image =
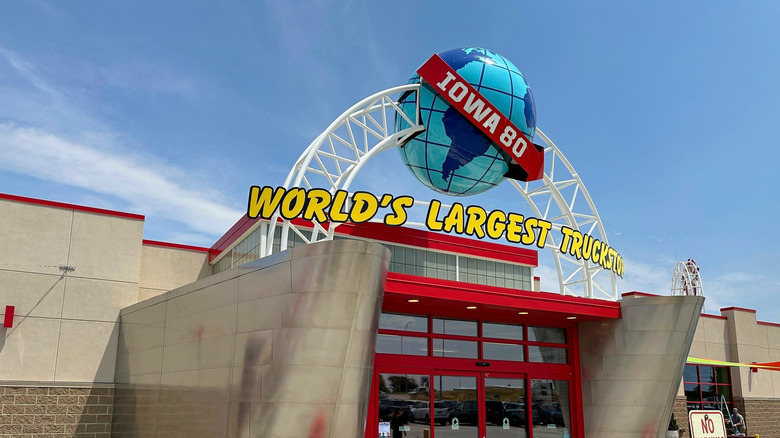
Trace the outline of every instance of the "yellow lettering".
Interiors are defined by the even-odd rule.
[[[272,217],[285,193],[285,189],[281,187],[274,188],[266,186],[261,188],[257,186],[251,186],[248,202],[247,216],[253,220],[259,216],[267,220]]]
[[[456,234],[463,234],[464,230],[464,213],[463,206],[458,203],[454,203],[450,210],[444,219],[444,226],[443,230],[448,233],[452,232],[454,228]]]
[[[355,192],[352,198],[353,200],[353,205],[349,214],[350,220],[355,223],[360,223],[367,222],[375,216],[378,210],[379,205],[378,200],[373,194],[366,192]]]
[[[536,239],[535,231],[534,227],[538,224],[538,219],[533,217],[525,218],[524,227],[525,231],[520,242],[525,245],[531,245]]]
[[[539,233],[539,238],[536,243],[536,246],[540,248],[544,248],[547,239],[548,233],[552,227],[552,223],[546,220],[538,219]]]
[[[414,203],[414,199],[410,196],[400,196],[400,197],[393,199],[390,205],[393,213],[387,214],[384,218],[384,223],[389,226],[399,226],[404,224],[407,219],[406,208],[411,207]]]
[[[466,224],[465,233],[469,235],[475,235],[482,239],[485,235],[484,225],[486,220],[487,214],[483,208],[478,206],[470,206],[466,208],[467,219]]]
[[[503,234],[506,228],[506,214],[499,210],[494,210],[488,215],[487,222],[487,232],[488,236],[494,239],[499,239]]]
[[[586,234],[584,237],[583,242],[583,247],[582,251],[583,257],[585,260],[589,259],[591,254],[591,250],[593,249],[593,244],[594,240],[591,236]]]
[[[443,225],[438,219],[438,214],[441,207],[441,202],[437,200],[431,200],[430,202],[428,211],[426,219],[426,226],[429,230],[434,231],[442,231]]]
[[[329,216],[333,222],[339,222],[341,223],[349,221],[349,215],[343,212],[348,196],[348,192],[343,190],[338,190],[335,194],[333,198],[333,203],[331,207]]]
[[[330,194],[327,190],[319,188],[310,189],[307,195],[307,202],[305,210],[302,217],[307,220],[311,220],[315,218],[318,222],[322,223],[327,221],[327,217],[325,210],[330,204],[332,198]]]
[[[282,201],[280,212],[280,214],[284,219],[291,220],[299,216],[306,204],[306,191],[302,188],[291,188],[285,195]]]
[[[572,239],[571,238],[574,230],[565,226],[561,228],[561,233],[563,234],[563,238],[560,245],[559,250],[564,254],[569,252],[569,247]]]
[[[524,216],[519,214],[513,213],[509,213],[508,216],[506,231],[506,239],[511,242],[516,243],[520,243],[523,230],[523,224]]]
[[[603,248],[601,243],[599,240],[595,240],[593,246],[591,261],[595,262],[593,263],[598,263],[601,252]]]
[[[573,239],[572,244],[570,250],[571,255],[578,259],[582,258],[581,250],[582,240],[582,233],[578,231],[574,230],[573,233]]]

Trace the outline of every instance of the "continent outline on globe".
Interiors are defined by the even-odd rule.
[[[420,119],[426,130],[399,148],[403,162],[413,175],[425,185],[433,190],[447,195],[464,196],[477,194],[496,186],[508,176],[524,175],[509,155],[451,105],[426,81],[421,81],[419,74],[413,74],[408,83],[420,83]],[[530,140],[534,138],[536,123],[535,104],[531,90],[521,73],[510,61],[498,54],[482,48],[463,48],[445,51],[439,54],[442,60],[475,89]],[[419,115],[411,113],[417,109],[415,96],[408,94],[399,99],[399,108],[413,120]],[[396,117],[396,130],[408,127],[402,117]]]

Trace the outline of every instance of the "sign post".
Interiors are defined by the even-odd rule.
[[[727,438],[726,426],[723,415],[720,411],[714,410],[694,410],[689,412],[689,425],[691,438]]]

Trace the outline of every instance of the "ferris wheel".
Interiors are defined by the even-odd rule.
[[[703,286],[700,274],[700,268],[693,259],[677,262],[673,274],[671,290],[671,295],[692,296],[704,296],[703,291]]]
[[[355,178],[369,161],[384,151],[404,145],[408,139],[426,130],[420,120],[420,84],[409,84],[388,89],[365,98],[344,112],[306,148],[291,169],[283,185],[285,189],[297,187],[307,189],[322,188],[334,193],[338,190],[348,191]],[[608,239],[595,206],[582,181],[572,166],[559,149],[538,127],[536,133],[543,142],[545,166],[543,178],[532,182],[510,181],[522,200],[526,201],[538,218],[551,222],[554,231],[565,227],[585,233],[608,244]],[[560,240],[549,232],[544,247],[552,251],[561,294],[611,300],[618,300],[616,274],[589,260],[579,260],[559,251]],[[322,224],[314,222],[313,226],[301,227],[288,220],[283,220],[277,211],[268,222],[258,223],[254,227],[263,227],[260,256],[264,257],[275,251],[286,250],[289,233],[294,233],[306,243],[333,239],[338,223]],[[416,95],[417,112],[402,111],[399,105],[400,96]],[[413,208],[427,209],[429,202],[416,200]],[[403,118],[405,129],[396,130],[398,120]],[[425,227],[422,223],[406,222],[406,226]],[[281,246],[274,246],[275,234]]]

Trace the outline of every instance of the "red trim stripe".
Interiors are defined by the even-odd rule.
[[[721,308],[720,311],[722,312],[731,310],[747,312],[756,313],[756,310],[752,309],[737,307],[729,307],[725,308]]]
[[[336,230],[337,234],[346,235],[385,242],[443,251],[495,260],[538,266],[538,254],[535,250],[521,247],[501,244],[486,240],[471,239],[453,235],[405,227],[391,227],[380,223],[369,222],[360,224],[348,223],[339,224]],[[233,244],[260,219],[251,219],[244,216],[209,249],[209,262],[213,261],[218,255]],[[293,223],[300,226],[305,226],[311,223],[297,218]],[[322,224],[327,229],[329,224]]]
[[[142,215],[84,206],[80,205],[64,203],[20,196],[0,193],[0,199],[17,202],[35,205],[80,211],[90,213],[140,220],[142,221],[146,218]]]
[[[209,248],[180,244],[159,241],[149,240],[144,239],[142,242],[144,245],[170,248],[187,250],[201,252],[209,252]]]

